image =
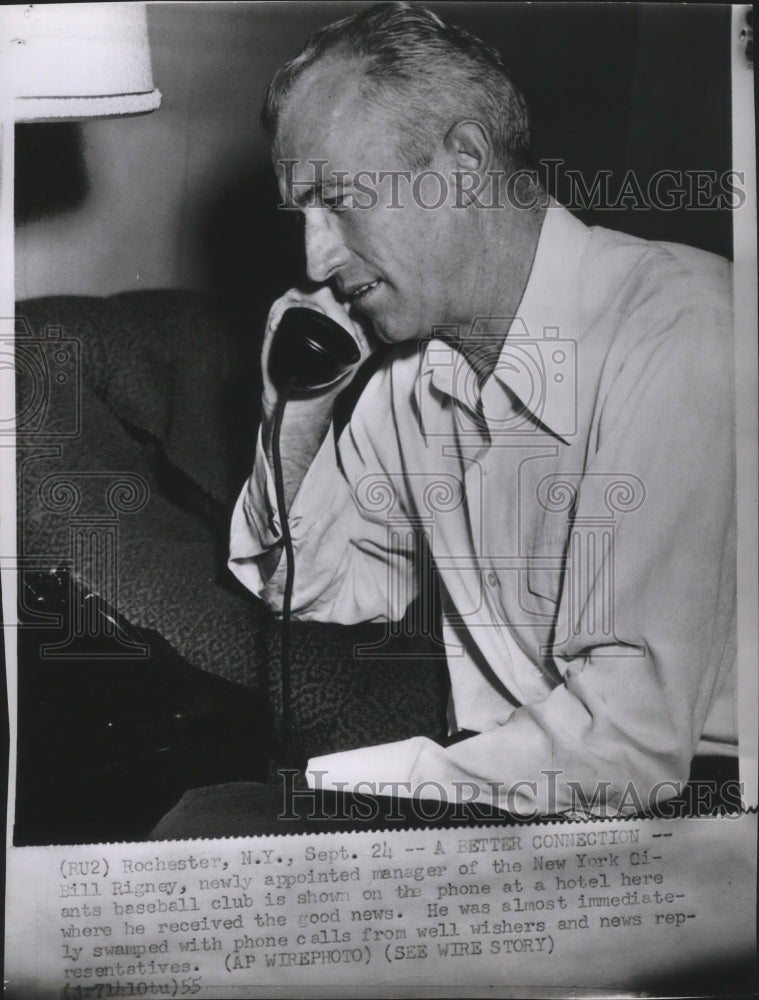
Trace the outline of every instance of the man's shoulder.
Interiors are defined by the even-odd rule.
[[[616,372],[650,364],[655,355],[659,364],[676,366],[692,362],[731,365],[733,348],[732,271],[730,262],[713,253],[673,242],[651,241],[599,226],[586,228],[584,241],[577,240],[581,252],[572,266],[573,301],[568,336],[576,338],[586,380],[613,376]]]
[[[732,264],[721,256],[689,245],[660,241],[651,241],[602,227],[591,227],[587,259],[589,273],[602,276],[607,292],[615,301],[615,310],[630,315],[641,309],[653,308],[670,313],[683,310],[715,310],[726,315],[731,311],[732,289]]]

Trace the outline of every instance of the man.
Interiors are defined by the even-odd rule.
[[[335,402],[351,377],[286,404],[281,432],[285,492],[297,564],[292,613],[302,619],[347,623],[401,618],[416,593],[415,558],[421,545],[430,551],[440,585],[451,687],[450,734],[473,734],[445,748],[423,737],[381,747],[360,748],[309,763],[328,785],[423,796],[433,785],[452,801],[472,797],[516,813],[636,812],[675,794],[687,780],[693,755],[734,759],[735,560],[730,275],[726,262],[708,254],[586,227],[543,193],[529,168],[529,121],[523,100],[495,51],[421,7],[382,3],[324,28],[271,81],[264,112],[283,198],[302,213],[310,292],[291,291],[272,307],[263,351],[263,420],[255,466],[232,517],[230,566],[242,582],[276,609],[282,608],[282,537],[272,483],[272,436],[278,397],[267,371],[268,352],[285,308],[301,304],[325,313],[352,333],[366,359],[377,342],[393,346],[365,387],[337,444],[330,428]]]

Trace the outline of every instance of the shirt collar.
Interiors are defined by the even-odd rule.
[[[576,318],[575,297],[581,260],[590,237],[590,230],[557,202],[550,199],[541,230],[531,272],[515,318],[485,318],[473,321],[473,335],[478,323],[482,333],[499,333],[502,327],[507,333],[494,373],[480,392],[474,373],[463,357],[441,338],[443,329],[427,342],[421,358],[420,382],[428,376],[434,387],[473,413],[481,406],[486,420],[503,418],[504,393],[497,393],[496,385],[509,391],[530,414],[556,436],[568,441],[576,431],[576,342],[581,330]],[[422,431],[426,430],[421,409]]]

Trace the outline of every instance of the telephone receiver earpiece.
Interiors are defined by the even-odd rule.
[[[353,337],[338,323],[320,312],[304,307],[291,307],[285,311],[275,333],[269,356],[269,376],[276,389],[281,391],[288,385],[300,392],[317,391],[328,387],[336,382],[361,360],[360,349]]]

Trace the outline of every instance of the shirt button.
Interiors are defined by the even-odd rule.
[[[498,579],[496,574],[491,570],[487,575],[487,581],[490,586],[495,587],[498,583]]]

